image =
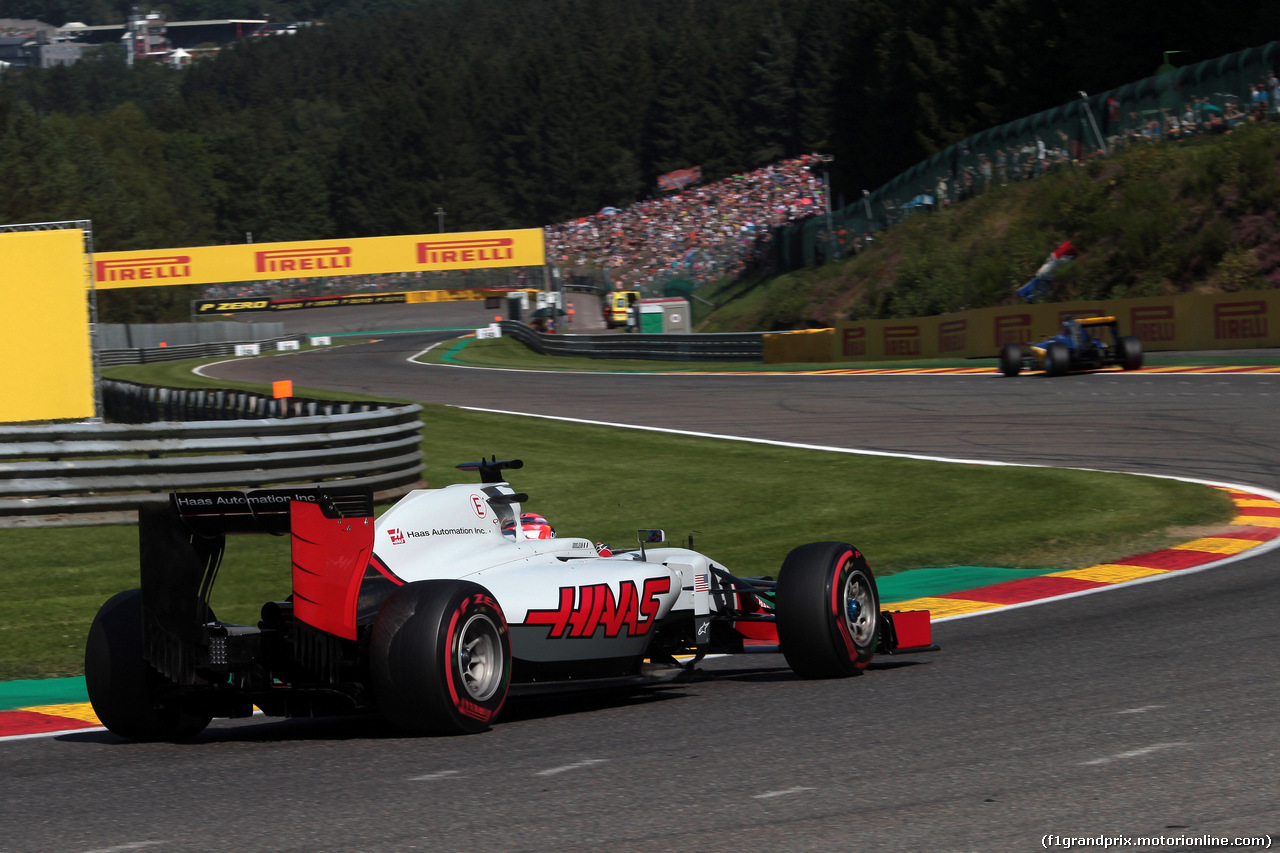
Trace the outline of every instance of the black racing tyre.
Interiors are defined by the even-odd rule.
[[[100,608],[93,621],[86,641],[85,664],[86,687],[94,711],[104,726],[117,735],[139,741],[164,741],[189,739],[202,731],[211,720],[211,716],[190,714],[179,710],[172,694],[173,685],[143,658],[142,590],[134,589],[116,594]]]
[[[1060,341],[1052,341],[1047,345],[1045,355],[1045,373],[1049,376],[1063,376],[1070,372],[1070,351],[1066,344]]]
[[[1123,369],[1127,371],[1140,369],[1143,364],[1144,355],[1141,341],[1137,336],[1121,336],[1117,342],[1117,360]]]
[[[860,552],[850,544],[839,542],[818,542],[792,549],[782,564],[776,588],[776,626],[781,650],[792,670],[802,678],[840,678],[858,674],[870,663],[877,645],[880,626],[879,597],[874,575]]]
[[[1000,370],[1003,375],[1009,377],[1016,376],[1022,371],[1023,359],[1021,347],[1015,343],[1005,343],[1002,348],[1000,354]]]
[[[510,684],[512,664],[508,626],[497,600],[482,586],[462,580],[431,580],[407,584],[393,592],[383,603],[374,622],[370,647],[370,661],[375,703],[392,724],[407,731],[422,734],[462,734],[486,730],[503,708]]]

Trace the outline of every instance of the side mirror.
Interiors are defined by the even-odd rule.
[[[642,529],[637,531],[638,540],[640,544],[641,558],[642,561],[647,560],[645,549],[645,544],[660,544],[665,542],[665,532],[660,529]]]

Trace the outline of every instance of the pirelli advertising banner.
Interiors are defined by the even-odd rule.
[[[93,273],[97,289],[200,284],[343,275],[372,275],[394,272],[459,270],[545,265],[544,235],[541,229],[364,238],[284,243],[246,244],[94,254]]]
[[[1075,317],[1106,315],[1117,317],[1121,333],[1138,335],[1146,351],[1231,349],[1280,346],[1280,289],[1229,294],[1193,295],[998,307],[924,318],[852,321],[835,326],[832,342],[832,361],[883,359],[964,358],[996,357],[1004,343],[1024,344],[1046,338],[1058,332],[1063,320]]]
[[[53,420],[81,420],[96,416],[90,331],[84,230],[78,229],[0,232],[0,267],[5,271],[0,283],[4,296],[3,331],[0,335],[0,356],[6,368],[0,372],[0,423]]]

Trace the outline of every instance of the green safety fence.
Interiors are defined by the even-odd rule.
[[[1108,91],[1082,97],[1066,104],[974,134],[917,164],[852,204],[779,231],[777,238],[777,265],[780,272],[815,266],[859,251],[876,233],[916,213],[947,205],[981,193],[990,186],[1030,179],[1067,164],[1105,155],[1118,147],[1224,132],[1242,121],[1280,118],[1276,95],[1267,81],[1280,59],[1280,41],[1275,41],[1179,69],[1166,65],[1166,71]],[[1261,108],[1252,99],[1253,87],[1263,85],[1269,102]]]

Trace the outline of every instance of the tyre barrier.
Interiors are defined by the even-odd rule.
[[[151,389],[138,397],[156,396],[160,412],[203,412],[212,419],[137,423],[92,423],[0,426],[0,526],[45,526],[70,524],[134,522],[140,505],[164,503],[171,491],[258,488],[302,484],[335,483],[373,488],[377,499],[391,499],[419,485],[425,467],[421,448],[421,406],[300,400],[276,401],[232,391],[206,392],[204,409],[178,389]],[[226,417],[233,410],[248,416]]]
[[[762,361],[764,347],[764,333],[680,334],[553,335],[540,333],[519,321],[503,320],[499,324],[503,335],[518,340],[540,354],[559,356],[576,356],[600,359],[629,359],[695,361]]]
[[[219,389],[184,389],[153,386],[119,380],[100,380],[99,385],[105,419],[115,423],[149,423],[163,421],[233,420],[251,418],[284,418],[323,415],[339,415],[385,409],[392,404],[377,402],[346,402],[317,400],[297,397],[275,398],[253,392]]]

